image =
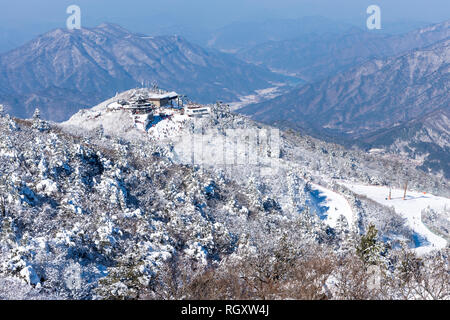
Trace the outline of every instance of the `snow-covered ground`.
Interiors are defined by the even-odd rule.
[[[315,184],[311,184],[313,191],[318,190],[318,195],[317,193],[318,198],[323,200],[320,202],[321,208],[325,209],[322,214],[324,222],[332,227],[336,227],[337,221],[342,214],[345,217],[350,228],[354,228],[356,221],[356,217],[349,203],[345,197],[333,191],[319,185]]]
[[[442,211],[446,208],[450,207],[450,199],[442,197],[438,197],[431,194],[409,191],[408,190],[406,200],[402,200],[404,191],[400,189],[392,189],[392,199],[388,201],[389,188],[384,186],[370,186],[351,183],[341,183],[345,186],[357,194],[366,196],[371,199],[385,206],[393,207],[397,213],[407,219],[407,223],[418,236],[427,241],[421,241],[415,250],[419,254],[424,254],[432,250],[444,248],[447,244],[446,240],[430,231],[421,219],[421,212],[428,207],[437,211]]]
[[[93,130],[97,128],[101,125],[107,134],[112,134],[118,132],[126,132],[136,128],[136,126],[130,113],[130,112],[124,110],[110,111],[105,108],[101,109],[83,110],[74,115],[71,119],[61,124],[64,126],[71,126],[83,128],[86,130]]]
[[[175,113],[170,116],[171,117],[163,118],[160,116],[155,116],[154,121],[149,124],[147,130],[148,134],[153,138],[160,140],[161,139],[169,138],[180,135],[182,130],[185,128],[185,123],[190,119],[187,115],[183,115]]]

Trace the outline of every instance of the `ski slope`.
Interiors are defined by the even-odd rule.
[[[346,198],[338,193],[316,184],[312,183],[311,186],[313,191],[316,190],[318,191],[318,199],[324,199],[320,202],[320,206],[325,209],[323,213],[324,222],[330,226],[334,228],[336,225],[337,221],[342,214],[345,217],[350,228],[354,228],[356,221],[356,217],[349,203]]]
[[[446,240],[430,231],[421,220],[421,211],[429,207],[437,211],[443,211],[445,207],[450,207],[450,199],[436,196],[426,193],[407,191],[407,195],[405,201],[403,199],[404,190],[398,189],[392,189],[391,201],[387,199],[389,194],[389,188],[384,186],[370,186],[351,183],[340,183],[357,194],[366,196],[380,204],[394,208],[396,212],[406,219],[409,227],[418,235],[427,240],[415,249],[419,255],[427,253],[433,250],[445,248],[447,244]]]

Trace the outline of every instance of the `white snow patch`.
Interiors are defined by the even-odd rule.
[[[326,213],[327,217],[325,221],[328,225],[332,227],[336,227],[337,221],[342,214],[345,217],[350,228],[354,227],[357,220],[355,214],[346,198],[338,193],[316,184],[310,184],[314,189],[319,191],[321,196],[325,196],[326,198],[325,205],[329,208]]]
[[[157,117],[155,117],[155,121],[150,125],[147,131],[149,135],[153,138],[157,139],[161,139],[179,136],[185,127],[186,122],[191,119],[186,115],[176,114],[178,113],[171,114],[167,114],[172,110],[168,110],[164,113],[170,117],[161,120]]]
[[[40,283],[40,280],[38,276],[34,270],[32,266],[28,265],[20,271],[20,276],[24,278],[27,283],[32,285],[36,285]]]
[[[44,193],[47,196],[51,196],[51,195],[56,193],[58,190],[57,184],[53,181],[49,179],[45,179],[41,181],[36,185],[36,191]]]

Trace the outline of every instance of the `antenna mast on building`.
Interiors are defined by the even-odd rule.
[[[159,88],[158,86],[158,82],[157,81],[153,81],[152,84],[152,90],[155,92],[157,92]]]

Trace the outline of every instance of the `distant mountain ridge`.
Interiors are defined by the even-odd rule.
[[[450,179],[450,108],[447,106],[434,111],[422,117],[394,127],[389,129],[385,129],[362,138],[361,141],[367,146],[374,148],[383,148],[387,151],[396,154],[403,154],[422,163],[420,167],[424,170],[442,174],[446,179]]]
[[[255,120],[277,125],[282,128],[290,128],[302,131],[325,140],[348,145],[357,144],[369,148],[382,148],[389,152],[406,155],[421,162],[421,168],[426,171],[431,170],[450,178],[449,158],[450,142],[448,113],[450,109],[450,37],[428,47],[414,50],[404,55],[383,59],[375,59],[336,75],[298,88],[283,96],[267,101],[242,108],[238,111],[250,116]]]
[[[13,115],[27,117],[31,115],[35,107],[40,107],[44,117],[58,121],[65,120],[82,107],[95,105],[118,92],[157,81],[160,86],[169,89],[176,89],[200,102],[213,102],[219,100],[231,101],[242,95],[250,94],[255,90],[274,86],[273,82],[284,82],[289,78],[275,74],[264,68],[245,63],[229,55],[212,51],[208,51],[177,36],[153,37],[132,33],[117,25],[103,24],[96,28],[76,30],[57,29],[39,37],[23,46],[0,56],[0,103],[6,104]]]
[[[423,49],[419,49],[402,56],[382,60],[376,59],[324,80],[297,88],[286,95],[264,102],[241,108],[240,112],[249,115],[255,120],[271,123],[279,121],[285,121],[287,126],[298,128],[304,127],[321,131],[335,135],[357,138],[386,127],[417,118],[442,107],[448,107],[450,87],[450,38]]]
[[[375,58],[381,59],[406,53],[411,50],[428,46],[434,43],[445,39],[450,36],[450,20],[445,22],[428,26],[405,34],[390,35],[373,31],[364,30],[354,27],[349,29],[344,33],[335,31],[324,33],[311,33],[298,38],[281,41],[269,41],[238,52],[237,56],[245,61],[265,66],[283,73],[294,74],[308,81],[316,81],[345,70],[351,67],[368,61]]]
[[[331,19],[319,16],[308,16],[298,19],[274,19],[266,21],[243,21],[230,24],[211,32],[206,46],[217,49],[222,51],[235,53],[249,48],[253,46],[265,43],[268,41],[281,41],[299,37],[313,33],[316,34],[323,34],[331,32],[344,32],[353,26],[351,24],[335,21]]]

